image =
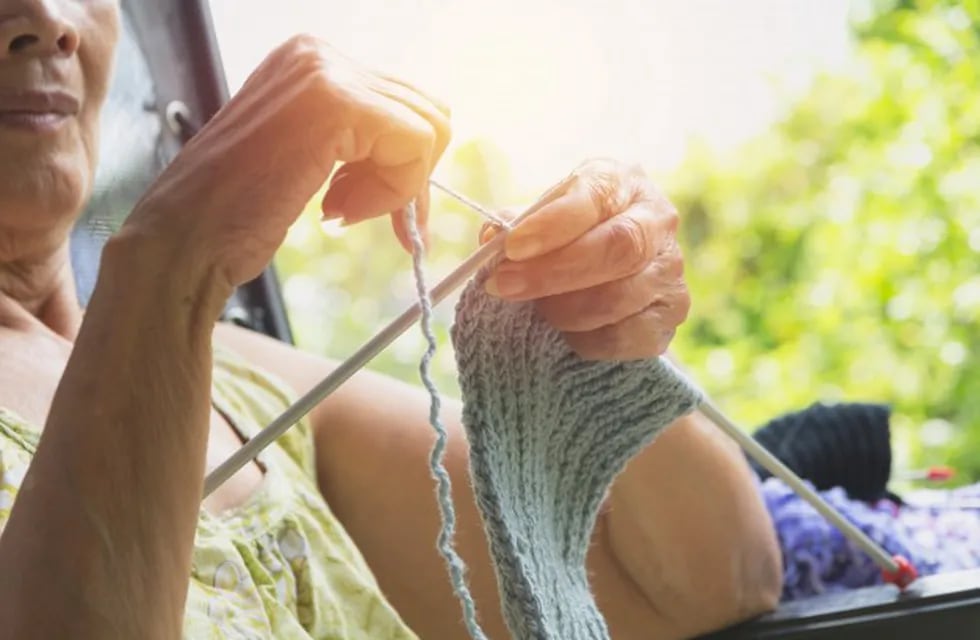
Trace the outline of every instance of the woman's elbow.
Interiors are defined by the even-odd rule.
[[[736,596],[735,600],[737,604],[735,614],[739,620],[751,618],[773,610],[777,607],[781,598],[783,586],[783,571],[780,551],[774,537],[770,543],[764,545],[757,553],[757,559],[753,568],[749,570],[745,581],[745,589],[741,597]]]
[[[779,604],[783,586],[783,575],[781,555],[774,535],[760,535],[732,550],[736,555],[732,571],[701,592],[713,601],[706,603],[706,598],[693,594],[694,609],[704,612],[710,611],[713,615],[701,617],[702,624],[711,624],[709,629],[696,629],[698,633],[721,628],[751,619],[774,610]]]
[[[674,607],[656,607],[665,613],[673,609],[673,624],[678,638],[694,637],[752,619],[775,609],[781,598],[783,578],[781,555],[774,535],[765,534],[744,538],[737,542],[731,541],[724,551],[728,562],[719,562],[719,556],[714,557],[714,566],[701,565],[698,577],[690,580],[684,593],[675,592],[672,598]],[[675,606],[681,602],[685,606]]]

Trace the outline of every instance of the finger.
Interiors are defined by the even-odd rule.
[[[390,218],[392,229],[399,243],[404,250],[410,254],[414,252],[414,248],[407,222],[407,218],[404,214],[404,209],[391,213]]]
[[[515,300],[525,300],[561,294],[583,289],[624,278],[641,272],[658,253],[676,251],[674,236],[676,217],[657,214],[644,202],[631,207],[625,212],[600,224],[571,243],[548,254],[521,262],[504,260],[487,281],[487,290],[492,294]]]
[[[600,223],[618,214],[636,200],[637,190],[634,185],[634,175],[620,168],[618,164],[603,162],[589,165],[574,174],[575,178],[564,194],[534,213],[515,228],[508,238],[506,244],[506,256],[512,260],[526,260],[555,250],[569,244]]]
[[[406,106],[392,99],[384,98],[374,112],[367,117],[377,121],[365,123],[365,131],[384,131],[371,141],[368,158],[340,158],[349,162],[337,171],[323,199],[322,206],[325,217],[343,217],[350,223],[362,220],[399,209],[423,189],[429,174],[431,156],[435,142],[435,132],[428,122]]]
[[[617,323],[586,332],[568,332],[564,334],[567,344],[581,357],[588,360],[632,360],[656,357],[665,353],[675,333],[676,325],[664,318],[659,307],[650,307]]]
[[[678,325],[685,319],[690,305],[690,299],[683,277],[682,260],[674,254],[664,254],[663,259],[657,258],[638,274],[586,289],[536,300],[536,307],[540,316],[553,327],[561,331],[574,332],[586,332],[619,322],[651,306],[660,307],[665,320]]]
[[[565,193],[526,218],[511,232],[505,244],[505,253],[509,260],[526,260],[550,252],[567,245],[612,214],[599,209],[583,179],[578,179]]]
[[[451,131],[448,108],[442,105],[405,82],[393,79],[382,75],[378,80],[377,91],[390,99],[400,102],[408,107],[428,122],[435,133],[435,137],[429,170],[432,171],[448,145],[451,138]]]
[[[352,224],[393,211],[403,208],[412,198],[414,194],[406,191],[409,185],[424,184],[427,169],[424,160],[420,159],[401,166],[379,168],[369,161],[363,161],[346,165],[337,171],[337,179],[333,180],[324,197],[322,203],[324,218],[343,218],[346,224]]]
[[[400,78],[381,73],[377,73],[378,77],[390,82],[401,86],[421,96],[441,112],[445,119],[451,119],[451,110],[448,105],[430,93],[423,91],[415,85],[408,82]]]

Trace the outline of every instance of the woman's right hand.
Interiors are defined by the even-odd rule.
[[[139,247],[164,247],[164,252],[148,252],[173,266],[181,264],[180,274],[212,278],[226,291],[258,275],[271,259],[293,221],[331,173],[337,161],[345,163],[333,177],[322,204],[325,217],[343,217],[348,224],[403,208],[411,199],[419,197],[419,219],[423,226],[427,215],[427,179],[450,139],[448,110],[410,85],[366,70],[312,36],[296,36],[270,54],[247,80],[242,88],[187,145],[150,188],[122,228],[119,238],[139,238]],[[408,241],[399,216],[392,222],[403,245]],[[154,265],[162,273],[170,272],[162,265]]]

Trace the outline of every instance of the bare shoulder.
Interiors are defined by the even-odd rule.
[[[327,359],[303,351],[291,345],[257,332],[224,322],[215,325],[213,337],[215,343],[232,351],[256,367],[270,372],[286,382],[297,393],[304,392],[330,371],[334,364]]]
[[[420,388],[368,369],[363,369],[353,376],[314,410],[312,417],[315,430],[319,423],[328,421],[334,424],[332,431],[336,434],[338,423],[360,424],[361,438],[374,431],[385,431],[380,425],[390,425],[403,427],[407,417],[422,417],[422,427],[428,426],[424,419],[427,414],[427,398]],[[219,323],[214,330],[214,343],[233,351],[253,365],[271,373],[287,383],[298,394],[305,393],[325,377],[338,364],[334,360],[304,351],[293,346],[256,332],[226,323]],[[457,409],[451,400],[447,400],[448,409]],[[390,402],[379,403],[378,398],[384,398]],[[393,410],[392,406],[399,407],[400,411]]]

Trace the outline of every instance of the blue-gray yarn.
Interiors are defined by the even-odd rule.
[[[694,408],[701,399],[698,390],[664,359],[624,362],[588,362],[576,356],[559,333],[537,317],[532,303],[511,303],[489,296],[484,289],[488,266],[469,283],[458,302],[452,334],[464,404],[463,421],[468,436],[473,486],[490,545],[504,617],[514,640],[607,640],[610,634],[590,589],[584,562],[602,497],[625,463],[676,418]],[[431,328],[432,307],[422,268],[424,249],[415,221],[414,205],[405,211],[413,246],[413,267],[421,311],[421,324],[428,346],[420,365],[420,376],[431,398],[429,419],[438,436],[429,460],[443,520],[437,545],[447,564],[454,589],[461,602],[467,630],[475,640],[487,640],[476,619],[475,604],[464,580],[465,565],[453,547],[455,524],[450,478],[443,462],[447,433],[439,417],[441,399],[428,370],[437,344]]]
[[[437,344],[432,328],[432,304],[425,281],[423,268],[424,244],[416,223],[415,203],[409,203],[405,210],[407,225],[413,248],[412,257],[414,275],[421,313],[420,325],[427,344],[419,369],[420,377],[430,397],[430,407],[429,420],[437,435],[430,457],[430,470],[437,483],[437,498],[442,522],[436,546],[447,564],[454,590],[462,605],[464,621],[468,631],[474,640],[488,640],[477,620],[475,603],[465,581],[465,564],[454,548],[456,517],[451,495],[451,479],[444,463],[444,458],[447,441],[447,431],[440,418],[441,397],[431,377],[430,366]]]
[[[474,489],[490,544],[505,620],[515,640],[589,640],[609,638],[607,626],[595,603],[586,572],[586,555],[602,497],[626,462],[676,418],[694,408],[701,399],[698,390],[664,359],[623,362],[590,362],[577,357],[560,334],[539,318],[532,303],[504,302],[485,293],[484,285],[489,269],[484,269],[465,289],[459,301],[452,333],[464,403],[463,421],[468,435]]]

